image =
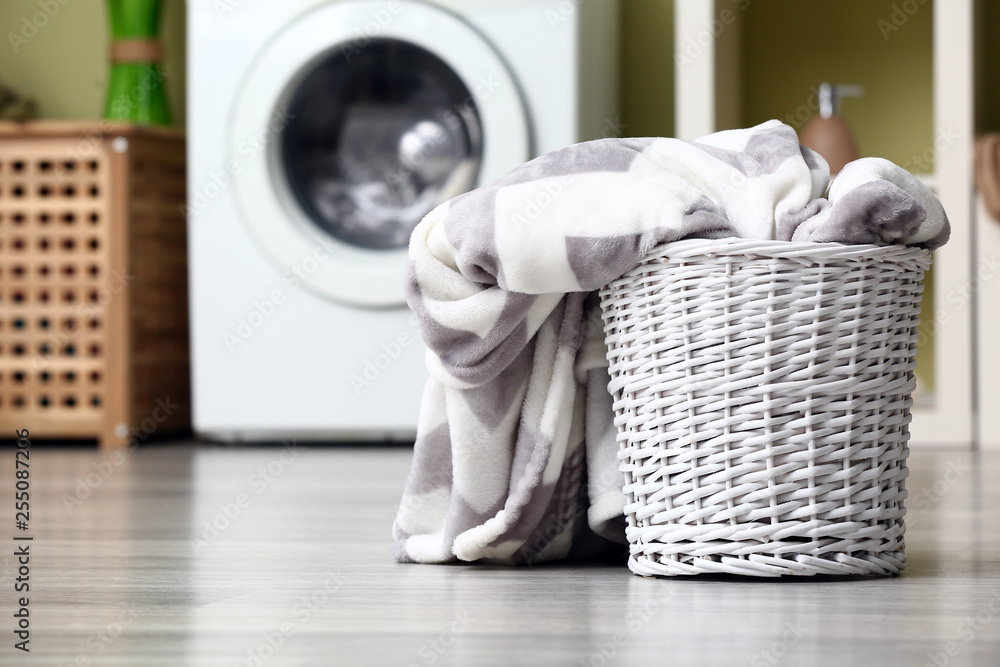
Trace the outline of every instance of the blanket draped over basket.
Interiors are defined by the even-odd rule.
[[[587,554],[610,540],[626,545],[622,515],[624,505],[599,301],[593,293],[636,265],[658,245],[686,238],[727,238],[918,245],[932,250],[947,241],[950,227],[940,202],[920,180],[885,159],[863,158],[850,163],[831,183],[825,160],[800,144],[794,129],[776,120],[752,128],[721,132],[692,141],[658,138],[601,140],[574,145],[533,159],[492,183],[443,203],[424,218],[411,237],[406,299],[420,321],[430,375],[424,390],[414,457],[393,529],[396,559],[407,562],[475,561],[529,563]]]

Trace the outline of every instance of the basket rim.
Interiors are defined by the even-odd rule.
[[[895,244],[882,245],[874,244],[853,244],[834,242],[798,242],[774,240],[745,239],[737,237],[716,238],[718,239],[692,238],[665,243],[654,247],[639,265],[708,256],[733,256],[751,259],[767,258],[800,260],[809,262],[818,260],[867,262],[876,261],[915,262],[925,270],[931,264],[931,251],[921,247]]]

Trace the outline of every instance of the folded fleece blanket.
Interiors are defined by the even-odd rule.
[[[599,140],[570,146],[526,163],[496,181],[437,206],[415,229],[410,244],[406,299],[420,320],[430,374],[423,396],[414,457],[394,526],[395,558],[405,562],[475,561],[529,563],[586,553],[610,541],[625,543],[621,485],[601,318],[594,292],[639,263],[655,246],[687,237],[768,239],[913,244],[933,249],[946,241],[950,230],[940,202],[917,178],[888,161],[868,157],[848,164],[831,184],[826,161],[799,143],[794,130],[776,120],[752,128],[721,132],[693,141],[660,138]]]

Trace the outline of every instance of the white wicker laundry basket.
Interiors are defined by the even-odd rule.
[[[624,485],[631,571],[645,576],[726,573],[759,576],[834,574],[896,575],[904,566],[904,506],[908,431],[923,273],[930,264],[930,252],[915,247],[725,240],[685,240],[663,246],[601,293]]]

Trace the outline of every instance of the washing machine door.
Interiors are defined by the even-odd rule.
[[[287,26],[266,46],[249,70],[233,110],[226,168],[232,178],[241,217],[261,246],[288,277],[331,299],[354,306],[386,307],[402,305],[407,246],[412,229],[429,210],[452,197],[497,177],[530,158],[528,118],[516,83],[499,55],[471,25],[448,11],[421,2],[343,1],[318,6]]]

